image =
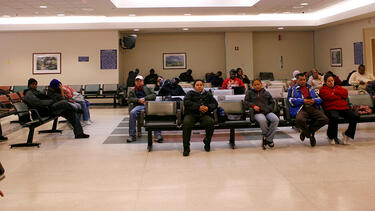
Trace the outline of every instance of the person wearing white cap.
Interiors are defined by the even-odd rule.
[[[134,89],[131,90],[129,94],[128,101],[129,105],[131,103],[135,104],[135,107],[130,111],[129,116],[129,138],[127,139],[127,143],[136,141],[136,123],[137,119],[141,112],[142,111],[144,111],[145,107],[146,101],[153,101],[157,98],[155,94],[151,89],[146,86],[144,86],[144,78],[140,75],[139,75],[135,77],[135,85]],[[157,142],[161,143],[163,140],[163,138],[160,131],[154,131],[154,135],[156,139]]]
[[[296,79],[297,81],[296,76],[296,75],[300,73],[300,71],[298,70],[294,70],[292,76],[293,74],[293,77],[289,83],[290,88],[291,87],[294,87],[296,84]]]

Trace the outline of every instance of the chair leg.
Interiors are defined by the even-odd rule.
[[[152,150],[152,143],[153,145],[152,138],[152,132],[150,129],[148,132],[148,147],[147,148],[150,153]]]
[[[39,135],[41,133],[60,133],[61,135],[62,131],[63,130],[57,130],[56,127],[57,129],[58,118],[56,118],[55,120],[54,118],[52,129],[50,130],[44,130],[38,131]]]
[[[33,139],[35,128],[33,127],[29,127],[29,131],[28,138],[26,143],[22,143],[14,144],[10,145],[10,148],[19,147],[35,147],[35,146],[39,148],[40,147],[40,143],[33,143]]]
[[[231,148],[234,149],[235,149],[235,129],[234,128],[230,128],[230,140],[229,140]]]
[[[142,136],[142,126],[137,120],[137,136],[140,137]]]

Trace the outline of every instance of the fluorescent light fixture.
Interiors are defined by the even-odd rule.
[[[183,28],[183,31],[188,31],[190,29],[188,28]]]
[[[43,9],[48,8],[48,6],[42,5],[39,7]]]
[[[310,4],[308,3],[302,3],[299,5],[304,6],[306,6]]]
[[[118,0],[110,0],[117,8],[183,8],[187,7],[191,8],[192,7],[251,7],[261,0],[214,0],[216,1],[210,0],[177,0],[179,1],[173,0]]]
[[[304,6],[294,6],[293,9],[299,9],[304,8]]]
[[[134,29],[134,31],[138,32],[139,31],[141,30],[139,29]]]
[[[283,28],[285,27],[279,27],[276,29],[281,30],[285,29]]]

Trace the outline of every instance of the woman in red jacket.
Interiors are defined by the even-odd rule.
[[[347,130],[342,133],[343,137],[342,144],[349,144],[349,140],[353,140],[355,135],[356,127],[359,120],[359,115],[355,112],[349,109],[347,101],[348,91],[344,88],[338,85],[335,85],[334,78],[333,76],[328,74],[324,78],[325,84],[320,89],[319,94],[323,101],[323,108],[327,115],[329,119],[327,134],[330,144],[340,143],[337,136],[339,116],[343,117],[345,120],[349,121],[349,126]]]

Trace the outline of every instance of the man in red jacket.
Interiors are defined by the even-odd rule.
[[[243,89],[243,93],[244,93],[246,89],[244,84],[242,80],[238,78],[237,79],[237,74],[236,70],[232,69],[230,72],[230,78],[228,78],[224,81],[222,85],[222,89],[234,89],[236,87],[241,87]]]
[[[334,83],[334,78],[332,75],[326,74],[324,78],[325,84],[320,89],[319,95],[323,101],[323,108],[327,115],[329,119],[327,135],[331,144],[339,143],[339,140],[337,136],[338,128],[338,122],[340,116],[349,121],[349,125],[347,130],[342,133],[343,137],[342,144],[349,144],[349,141],[354,139],[357,124],[359,120],[359,115],[355,112],[349,109],[348,104],[346,100],[348,96],[348,91],[344,88]]]

